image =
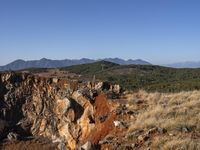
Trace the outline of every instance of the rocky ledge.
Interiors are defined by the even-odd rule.
[[[111,132],[117,127],[123,130],[127,126],[118,121],[115,121],[120,111],[116,108],[120,105],[112,101],[108,100],[108,96],[115,97],[120,94],[120,88],[118,84],[113,86],[107,83],[100,82],[98,83],[80,83],[76,81],[71,81],[54,78],[46,78],[24,73],[15,73],[4,73],[0,74],[0,138],[1,142],[0,147],[5,147],[10,142],[15,142],[16,146],[18,141],[39,141],[38,143],[42,145],[48,144],[47,149],[62,149],[60,150],[69,149],[100,149],[100,142]]]

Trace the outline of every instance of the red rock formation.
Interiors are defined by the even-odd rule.
[[[35,76],[27,74],[6,73],[4,74],[0,74],[0,119],[5,122],[9,122],[10,124],[7,131],[4,127],[0,128],[0,132],[5,131],[9,132],[11,130],[22,138],[26,138],[28,136],[48,138],[53,143],[58,143],[59,149],[67,149],[65,148],[76,149],[80,145],[87,141],[90,137],[92,143],[96,144],[110,132],[114,127],[113,122],[115,115],[112,110],[105,95],[101,95],[94,99],[91,89],[86,86],[81,87],[75,82],[63,80],[57,80],[49,78]],[[107,117],[102,123],[97,119],[101,116]],[[7,136],[5,135],[0,138],[4,138]]]

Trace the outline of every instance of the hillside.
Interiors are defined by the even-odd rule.
[[[39,149],[44,150],[64,150],[68,149],[75,150],[79,149],[88,150],[94,149],[95,150],[145,150],[149,149],[156,150],[200,150],[200,125],[199,118],[200,110],[199,91],[171,93],[148,92],[141,90],[137,92],[130,91],[121,93],[115,90],[114,85],[109,85],[106,90],[103,85],[99,86],[101,82],[95,84],[93,87],[86,84],[78,83],[73,80],[69,80],[41,77],[23,73],[0,73],[0,95],[1,99],[0,104],[0,149],[7,150],[35,150]],[[110,97],[110,95],[117,95],[117,98]]]
[[[20,70],[30,68],[55,68],[68,66],[81,64],[90,63],[94,62],[94,60],[84,58],[82,59],[77,60],[75,59],[70,59],[58,60],[54,60],[43,58],[39,60],[31,60],[27,61],[20,59],[14,61],[4,66],[0,66],[0,71],[13,70]]]
[[[84,75],[87,76],[97,75],[95,74],[101,73],[108,70],[108,69],[113,68],[119,66],[118,64],[106,61],[100,61],[93,63],[89,64],[85,64],[72,66],[66,67],[65,68],[61,68],[61,70],[66,70],[70,72],[74,72],[73,73]]]
[[[60,69],[82,75],[79,79],[82,80],[92,80],[95,74],[96,79],[104,80],[122,85],[126,89],[132,90],[136,90],[143,89],[149,91],[174,92],[181,91],[196,90],[200,89],[200,69],[178,69],[158,66],[146,65],[119,65],[112,63],[104,61],[94,63],[90,64],[80,65],[67,67]],[[104,66],[102,70],[102,65]]]
[[[69,59],[59,60],[55,60],[43,58],[39,60],[30,60],[26,61],[21,59],[16,60],[4,66],[0,66],[0,71],[4,71],[13,70],[13,71],[25,69],[32,68],[57,68],[69,66],[84,64],[97,62],[101,59],[97,59],[98,60],[85,58],[79,59]],[[104,60],[118,64],[123,65],[131,64],[135,64],[150,65],[150,63],[146,61],[140,59],[132,60],[133,59],[126,60],[118,58],[106,58],[102,59],[101,60]]]

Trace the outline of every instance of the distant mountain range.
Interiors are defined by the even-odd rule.
[[[175,68],[200,68],[200,62],[190,61],[186,61],[188,62],[182,62],[176,63],[165,65],[164,66]]]
[[[86,58],[78,59],[70,59],[58,60],[54,60],[43,58],[39,60],[33,60],[27,61],[20,59],[14,61],[4,66],[0,66],[0,71],[13,70],[20,70],[30,68],[57,68],[69,66],[83,64],[92,63],[98,61],[100,61],[100,58],[99,60],[90,59]],[[122,65],[136,64],[143,65],[152,65],[148,62],[140,59],[132,60],[133,59],[126,60],[118,58],[104,58],[106,59],[101,59],[107,61]]]

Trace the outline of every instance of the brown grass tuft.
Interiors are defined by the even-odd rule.
[[[149,129],[153,127],[157,127],[166,128],[168,134],[164,136],[160,137],[155,137],[154,141],[152,144],[152,148],[155,149],[172,150],[176,149],[187,150],[193,150],[200,149],[200,138],[197,140],[192,139],[190,135],[193,133],[200,133],[200,91],[185,92],[175,93],[148,93],[144,91],[140,91],[137,93],[132,93],[126,95],[128,103],[128,109],[137,112],[137,114],[130,122],[129,132],[132,132],[141,129],[145,130]],[[138,105],[138,100],[143,101]],[[172,133],[173,137],[169,134]]]

